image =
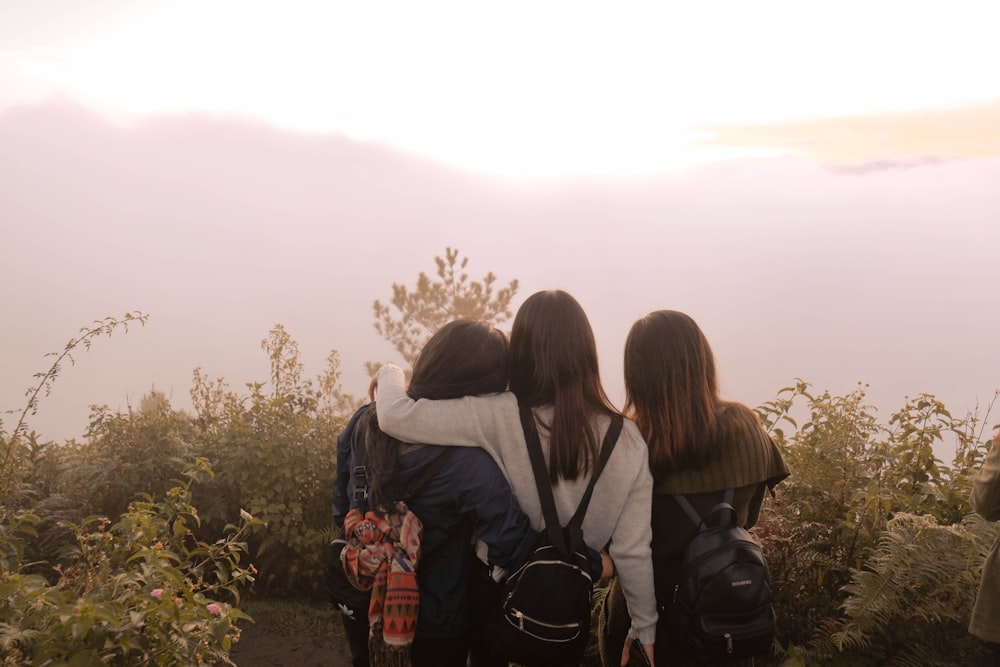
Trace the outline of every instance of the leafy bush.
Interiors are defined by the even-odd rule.
[[[966,665],[979,663],[983,646],[967,633],[967,627],[975,591],[979,584],[980,568],[972,565],[981,562],[986,548],[997,538],[997,527],[974,515],[956,525],[942,526],[929,515],[900,514],[891,519],[864,567],[853,572],[851,581],[845,588],[847,597],[843,605],[844,618],[839,628],[825,641],[821,654],[861,654],[873,665]]]
[[[332,537],[332,489],[336,459],[336,438],[345,421],[344,407],[353,403],[339,391],[337,357],[331,353],[327,371],[314,383],[303,378],[297,345],[279,324],[261,344],[271,360],[271,384],[248,383],[249,395],[238,396],[221,379],[211,383],[196,369],[192,398],[196,407],[201,453],[212,460],[219,474],[216,482],[197,487],[198,504],[204,508],[210,532],[233,520],[234,514],[244,507],[261,521],[248,537],[250,552],[261,573],[262,592],[273,594],[321,595],[327,549]]]
[[[257,522],[246,514],[239,527],[229,526],[225,536],[211,543],[196,540],[191,529],[199,524],[198,510],[191,504],[190,488],[195,479],[212,476],[210,467],[202,460],[188,474],[188,482],[170,489],[162,502],[135,501],[116,523],[96,515],[73,527],[75,543],[55,566],[59,576],[53,581],[9,567],[6,560],[0,582],[0,644],[7,664],[95,664],[214,665],[228,662],[228,652],[240,634],[236,622],[249,617],[238,609],[241,589],[253,581],[253,568],[239,565],[246,546],[242,536]],[[30,518],[5,515],[0,541],[4,555],[18,552],[18,542],[13,533],[30,534],[25,524]]]
[[[864,386],[845,396],[812,393],[808,384],[800,381],[757,410],[785,454],[793,475],[781,485],[756,529],[766,548],[774,579],[779,642],[785,650],[810,664],[948,664],[969,664],[961,659],[977,649],[963,629],[978,583],[983,531],[969,532],[971,481],[989,445],[983,440],[986,419],[973,412],[956,420],[939,401],[926,393],[910,400],[883,425],[877,419],[875,409],[866,403]],[[936,458],[933,448],[947,438],[955,440],[955,459],[950,467]],[[936,644],[945,641],[966,643],[965,653],[939,654]],[[807,415],[800,427],[791,414],[804,408]],[[921,550],[905,547],[907,538],[925,543]],[[910,597],[918,590],[935,600]],[[901,582],[901,587],[883,587],[889,580]],[[940,605],[952,605],[950,614],[941,613]],[[885,604],[897,605],[890,614]]]

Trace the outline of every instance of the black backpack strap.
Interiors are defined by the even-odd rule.
[[[566,544],[556,508],[533,414],[530,407],[519,403],[519,412],[534,476],[546,529],[550,542],[565,554],[569,553],[570,545]],[[568,526],[581,525],[596,481],[606,464],[617,441],[623,422],[621,415],[615,415],[605,436],[598,461],[581,501]]]
[[[615,414],[612,418],[602,444],[599,457],[587,488],[573,517],[566,527],[581,526],[597,480],[607,463],[617,442],[623,426],[623,419],[621,415]]]
[[[539,498],[546,529],[550,542],[558,548],[561,552],[568,553],[568,545],[565,544],[559,522],[551,487],[549,481],[536,424],[530,407],[519,403],[519,411],[533,473]]]
[[[727,488],[724,493],[723,502],[716,505],[706,512],[704,516],[700,516],[683,494],[672,494],[672,496],[696,526],[700,529],[704,524],[704,519],[722,510],[729,513],[723,516],[723,521],[719,524],[723,527],[728,527],[735,524],[736,520],[736,512],[733,504],[735,492],[735,488]],[[730,518],[726,522],[726,516]]]
[[[362,512],[367,512],[369,508],[368,503],[369,494],[367,472],[366,464],[367,460],[367,448],[358,428],[354,436],[356,440],[352,445],[352,450],[355,455],[354,464],[352,468],[353,492],[353,498],[355,506]]]

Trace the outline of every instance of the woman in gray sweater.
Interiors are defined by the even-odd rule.
[[[483,447],[497,462],[534,529],[541,529],[544,523],[518,409],[519,400],[531,407],[538,427],[560,522],[564,524],[573,514],[587,486],[597,458],[599,443],[615,412],[600,383],[595,339],[587,317],[578,302],[565,291],[543,291],[530,296],[517,312],[510,337],[510,392],[491,396],[432,401],[412,399],[406,394],[402,369],[390,364],[382,367],[374,380],[378,392],[377,413],[381,430],[404,441]],[[652,486],[645,443],[635,424],[626,419],[618,443],[596,484],[583,527],[585,543],[598,552],[608,545],[631,616],[631,629],[652,660],[657,618],[650,547]]]

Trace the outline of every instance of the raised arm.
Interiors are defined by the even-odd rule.
[[[461,446],[478,446],[492,451],[500,436],[502,413],[509,409],[510,402],[516,411],[516,400],[512,395],[502,394],[441,400],[414,400],[405,393],[404,374],[398,366],[387,364],[381,368],[376,376],[377,397],[376,406],[379,427],[386,433],[405,442]]]

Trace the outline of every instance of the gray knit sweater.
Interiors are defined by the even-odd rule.
[[[405,394],[404,375],[399,367],[388,363],[377,374],[378,394],[376,404],[379,426],[385,433],[405,441],[462,446],[480,446],[495,459],[510,483],[516,498],[536,530],[545,526],[520,420],[516,396],[510,393],[445,400],[413,400]],[[583,526],[584,538],[589,547],[599,551],[607,544],[624,592],[635,633],[641,644],[654,643],[657,618],[650,544],[651,526],[652,479],[648,466],[648,449],[636,425],[626,419],[615,449],[596,484]],[[561,524],[565,524],[575,511],[589,481],[589,474],[572,481],[562,480],[552,488]],[[595,418],[593,428],[599,443],[610,421],[604,416]],[[534,409],[536,420],[548,424],[552,415],[551,405]],[[547,455],[548,441],[543,427],[539,431],[543,450]]]

